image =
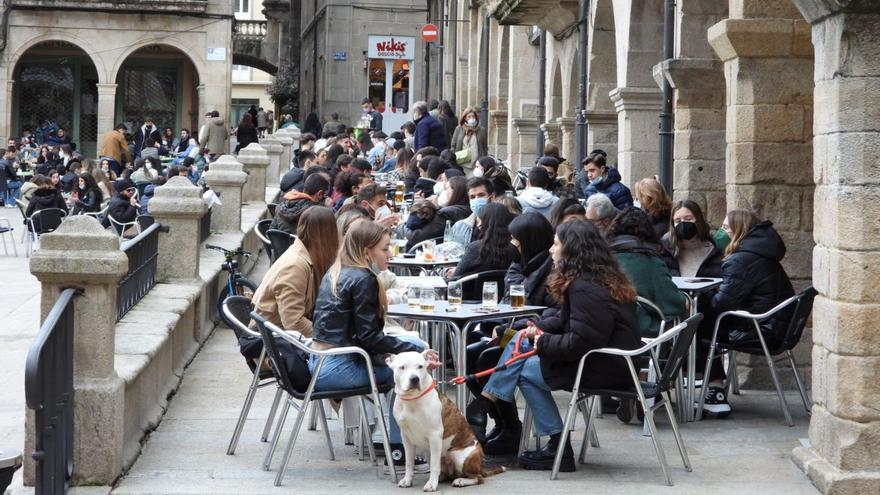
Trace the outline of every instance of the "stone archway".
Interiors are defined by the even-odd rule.
[[[589,23],[588,49],[587,104],[586,110],[588,151],[599,148],[607,152],[608,156],[616,157],[618,152],[618,117],[609,94],[617,87],[617,64],[616,41],[612,0],[592,0]]]

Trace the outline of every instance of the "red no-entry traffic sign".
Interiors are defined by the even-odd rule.
[[[425,42],[433,42],[437,41],[439,34],[439,30],[437,26],[433,24],[428,24],[423,27],[421,33],[422,37]]]

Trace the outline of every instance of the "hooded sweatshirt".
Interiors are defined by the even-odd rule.
[[[291,234],[296,234],[296,230],[299,218],[306,209],[313,206],[320,206],[321,202],[315,200],[310,196],[302,192],[291,190],[284,195],[284,202],[279,205],[270,228],[281,230]]]
[[[517,198],[523,209],[523,213],[534,211],[539,213],[549,219],[553,207],[559,198],[543,188],[533,187],[526,187]]]

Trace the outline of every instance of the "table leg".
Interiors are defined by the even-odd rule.
[[[468,327],[461,328],[454,322],[450,321],[449,324],[454,336],[454,340],[459,344],[456,350],[457,357],[455,365],[457,376],[465,376],[466,372],[465,361],[466,363],[466,336],[465,331]],[[464,412],[467,404],[467,386],[463,385],[456,385],[456,404],[460,411]]]
[[[694,404],[696,400],[696,348],[698,336],[696,334],[690,346],[688,357],[688,369],[685,410],[687,421],[691,422],[695,421],[695,413]],[[697,314],[698,299],[699,295],[694,295],[691,307],[691,317]]]

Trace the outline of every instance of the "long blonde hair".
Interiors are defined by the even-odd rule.
[[[331,288],[331,293],[338,298],[337,283],[342,267],[355,267],[367,269],[376,278],[378,289],[379,317],[384,319],[387,306],[387,300],[385,290],[381,282],[371,270],[370,263],[365,251],[373,248],[381,242],[385,236],[390,235],[388,229],[372,221],[359,221],[352,224],[345,236],[336,262],[329,269]]]
[[[634,186],[634,191],[641,204],[641,208],[647,212],[653,219],[668,219],[672,208],[672,202],[667,193],[663,185],[657,180],[653,178],[645,178],[638,181]]]
[[[730,237],[731,241],[725,250],[725,257],[729,256],[738,249],[742,241],[759,221],[759,219],[753,211],[746,209],[738,209],[728,212],[727,219],[730,230]]]

